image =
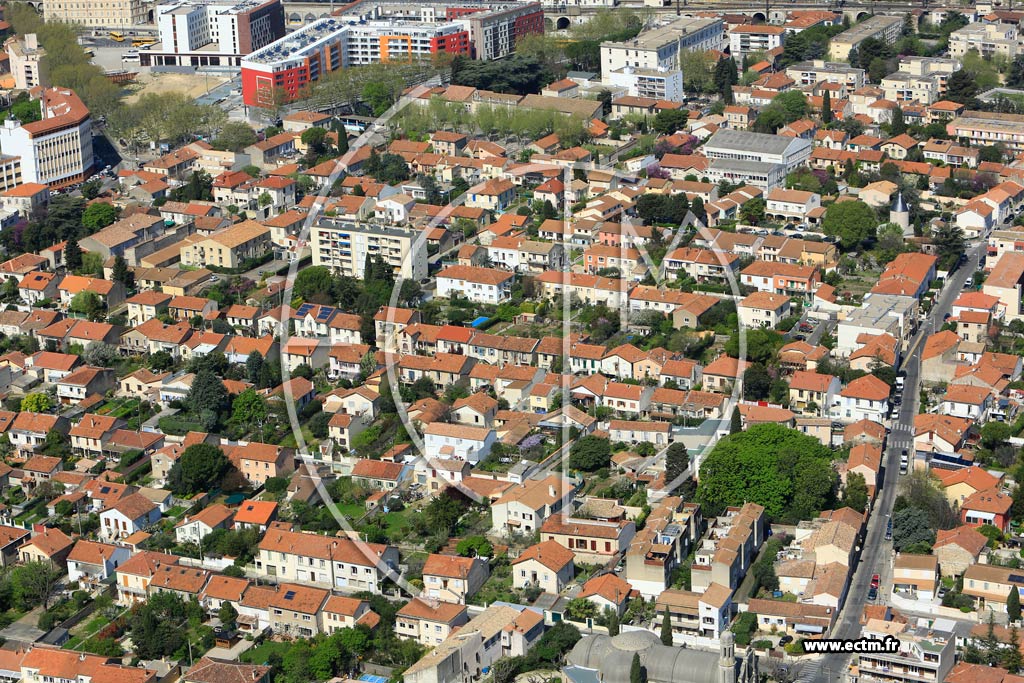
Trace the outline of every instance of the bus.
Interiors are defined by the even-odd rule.
[[[125,39],[123,35],[120,32],[112,31],[109,34],[110,39],[116,42],[123,42]]]
[[[143,38],[141,39],[137,38],[132,40],[132,47],[136,48],[149,46],[157,42],[156,39],[148,38]]]

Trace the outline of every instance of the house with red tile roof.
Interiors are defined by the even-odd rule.
[[[883,381],[873,375],[865,375],[850,382],[839,394],[839,401],[831,407],[831,416],[835,419],[847,422],[854,422],[865,419],[880,423],[887,417],[889,406],[888,400],[892,388]]]
[[[395,619],[395,633],[399,638],[415,640],[426,647],[433,647],[443,642],[457,629],[469,621],[467,607],[463,604],[449,603],[417,596],[413,598],[397,612]]]
[[[488,560],[477,557],[464,557],[436,554],[429,554],[422,570],[425,598],[464,605],[480,588],[490,575]]]
[[[529,547],[512,561],[512,571],[513,587],[518,588],[540,587],[547,593],[558,595],[567,586],[574,576],[574,566],[575,553],[553,540],[546,540]]]
[[[966,526],[977,527],[988,525],[994,526],[1004,533],[1009,529],[1010,511],[1013,501],[1012,497],[997,487],[987,489],[976,492],[963,501],[960,510],[961,520]]]

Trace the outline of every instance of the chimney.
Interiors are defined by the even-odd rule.
[[[556,491],[554,485],[550,484],[549,484],[548,488],[550,497],[555,497],[556,495]]]

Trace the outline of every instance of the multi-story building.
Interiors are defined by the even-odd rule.
[[[679,69],[679,52],[713,50],[724,51],[727,45],[723,21],[719,18],[682,18],[644,32],[631,40],[620,42],[606,42],[601,44],[601,73],[606,80],[610,74],[627,66],[646,69]]]
[[[826,82],[844,85],[850,91],[859,89],[865,85],[865,70],[852,67],[845,63],[820,60],[814,60],[790,65],[786,69],[786,75],[795,81],[798,86],[803,86]]]
[[[223,268],[236,268],[248,261],[264,256],[271,248],[270,231],[267,227],[253,220],[248,220],[202,238],[187,240],[180,250],[182,264],[189,266],[206,266],[210,265]]]
[[[651,69],[639,67],[626,66],[609,73],[605,79],[608,84],[625,89],[628,95],[676,102],[682,101],[684,94],[682,72],[678,69]]]
[[[27,90],[40,84],[40,62],[46,51],[40,46],[36,33],[25,34],[23,39],[17,36],[10,38],[6,43],[5,47],[9,60],[9,67],[15,82],[15,87],[20,90]]]
[[[786,35],[786,29],[781,26],[761,24],[742,24],[732,28],[729,33],[730,43],[730,52],[734,59],[741,60],[743,56],[758,52],[766,52],[781,47]]]
[[[45,22],[62,22],[90,28],[117,28],[121,29],[149,24],[152,20],[148,17],[150,6],[143,0],[49,0],[41,5]]]
[[[401,277],[418,281],[427,276],[427,246],[419,230],[386,226],[372,223],[359,223],[323,218],[312,229],[312,252],[314,265],[327,266],[344,275],[362,279],[367,255],[379,256]]]
[[[904,19],[900,16],[874,15],[832,38],[829,45],[829,53],[834,60],[841,61],[848,60],[851,51],[855,50],[864,41],[870,38],[876,39],[890,45],[895,43],[901,35]]]
[[[999,55],[1012,60],[1020,50],[1018,31],[1016,24],[1000,23],[973,23],[951,33],[949,37],[949,53],[952,58],[963,58],[970,50],[975,50],[984,58],[990,58],[994,55]]]
[[[362,0],[346,5],[342,12],[342,18],[349,21],[362,22],[382,21],[390,23],[413,21],[419,24],[445,21],[458,22],[468,31],[472,57],[482,60],[499,59],[512,53],[518,41],[531,33],[544,33],[544,18],[542,5],[538,2],[504,2],[482,3],[477,0],[463,0],[455,2],[435,2],[410,3],[406,0]]]
[[[876,639],[882,643],[892,643],[891,648],[879,648],[880,652],[860,653],[851,662],[847,680],[853,683],[871,683],[877,681],[915,683],[919,681],[943,681],[955,662],[956,647],[953,630],[954,622],[947,620],[938,620],[929,626],[922,626],[879,619],[869,619],[863,630],[863,637]]]
[[[804,164],[810,156],[812,148],[811,140],[720,128],[708,141],[703,148],[705,155],[711,160],[722,159],[757,162],[764,164],[782,165],[785,174]]]
[[[398,567],[398,548],[380,544],[358,543],[348,539],[274,529],[270,529],[259,544],[259,554],[255,561],[255,571],[259,576],[276,578],[276,580],[369,591],[379,593],[384,579]]]
[[[160,50],[140,51],[140,58],[143,66],[189,65],[194,66],[239,66],[242,57],[285,36],[284,8],[280,0],[216,0],[209,2],[194,0],[183,1],[157,5],[155,13],[161,42]]]
[[[20,157],[22,181],[54,186],[78,182],[89,176],[95,164],[92,137],[92,120],[89,111],[76,93],[69,89],[49,88],[40,92],[39,101],[42,119],[24,124],[13,118],[6,119],[0,129],[0,148],[7,154]]]
[[[407,4],[360,2],[347,6],[340,16],[320,19],[250,54],[241,62],[243,101],[250,106],[265,106],[295,98],[303,87],[327,73],[349,66],[382,62],[427,60],[440,53],[470,55],[480,59],[498,59],[512,53],[517,41],[529,34],[543,32],[543,12],[539,3],[511,3],[487,7],[476,5],[449,7],[428,6],[414,8]]]
[[[969,142],[972,147],[981,147],[992,146],[998,143],[1002,144],[1010,151],[1015,153],[1024,151],[1024,115],[967,110],[946,124],[947,133],[954,138],[961,138]]]

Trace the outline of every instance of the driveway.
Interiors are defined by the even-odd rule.
[[[0,631],[0,637],[2,637],[7,641],[17,641],[23,643],[30,644],[36,642],[46,633],[36,626],[38,619],[42,613],[42,608],[36,608],[28,613],[17,621]]]

